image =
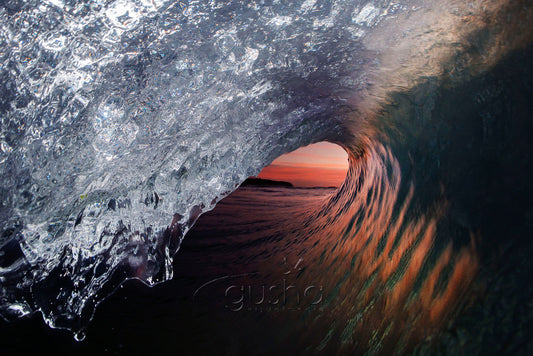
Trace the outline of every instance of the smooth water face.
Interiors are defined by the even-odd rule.
[[[469,287],[478,265],[478,255],[469,238],[496,241],[493,235],[504,225],[523,229],[528,201],[527,174],[517,174],[528,166],[527,143],[529,102],[520,96],[531,92],[527,50],[532,40],[529,8],[520,2],[386,1],[152,1],[136,0],[92,1],[4,1],[0,7],[0,312],[7,320],[40,311],[49,325],[81,332],[91,319],[95,306],[125,280],[134,277],[150,285],[172,278],[172,258],[184,236],[201,213],[282,154],[311,143],[326,140],[343,145],[349,154],[350,168],[347,180],[327,202],[294,214],[307,217],[298,238],[303,247],[307,235],[331,237],[313,250],[332,269],[397,281],[396,275],[408,276],[391,295],[378,282],[365,301],[376,299],[385,311],[406,302],[428,274],[427,291],[433,291],[441,273],[450,273],[450,298],[422,298],[421,319],[438,328],[464,302],[457,290]],[[398,260],[406,252],[407,263],[389,262],[396,252]],[[514,212],[498,220],[501,207]],[[346,286],[346,300],[355,297]],[[375,331],[387,335],[387,326]],[[351,257],[337,265],[343,254]],[[491,179],[502,183],[497,190]],[[352,286],[362,283],[354,277]],[[431,314],[432,305],[441,308]]]

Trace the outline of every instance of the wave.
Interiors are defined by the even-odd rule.
[[[81,339],[97,305],[125,280],[136,278],[151,286],[172,278],[172,258],[197,218],[280,155],[313,142],[326,140],[344,146],[350,158],[349,176],[327,202],[301,210],[301,226],[294,228],[297,241],[322,261],[301,278],[321,278],[343,297],[333,316],[374,305],[374,313],[354,314],[340,335],[362,335],[378,343],[369,349],[402,351],[428,337],[427,331],[442,328],[474,296],[473,288],[485,249],[498,241],[498,234],[506,230],[512,241],[527,224],[522,216],[531,202],[529,156],[531,76],[531,28],[527,19],[531,11],[522,1],[479,2],[470,6],[449,1],[312,1],[286,3],[237,1],[220,2],[116,0],[104,3],[58,1],[8,2],[0,6],[0,113],[2,122],[0,138],[0,231],[0,315],[9,320],[40,311],[50,327],[70,329]],[[343,281],[329,279],[322,269],[347,273]],[[327,236],[322,243],[307,247],[310,236]],[[406,333],[400,320],[405,317],[413,328]],[[366,346],[340,343],[349,349],[366,350]]]

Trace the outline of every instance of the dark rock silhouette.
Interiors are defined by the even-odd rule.
[[[241,184],[241,187],[251,186],[268,187],[266,186],[288,187],[294,187],[292,186],[294,185],[289,182],[264,179],[261,178],[249,177]]]

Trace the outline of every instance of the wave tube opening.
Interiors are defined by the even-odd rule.
[[[262,169],[257,177],[267,179],[290,182],[294,187],[339,187],[345,179],[348,169],[348,154],[341,146],[328,142],[323,141],[306,146],[276,158],[270,165]]]

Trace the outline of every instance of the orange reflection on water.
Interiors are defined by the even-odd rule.
[[[303,251],[299,253],[305,261],[317,261],[307,268],[298,282],[304,285],[321,285],[329,294],[327,301],[313,319],[313,327],[306,328],[310,340],[316,335],[329,335],[314,346],[321,351],[339,352],[346,352],[382,354],[402,353],[443,330],[471,298],[471,286],[478,269],[478,261],[473,244],[455,251],[451,243],[438,251],[434,251],[439,219],[445,212],[444,207],[420,216],[409,210],[414,192],[412,187],[399,206],[400,172],[397,162],[386,148],[376,145],[374,149],[352,166],[349,180],[329,202],[308,219],[307,239],[300,243]],[[322,214],[321,209],[328,210],[327,214]],[[320,232],[315,226],[324,227]]]

